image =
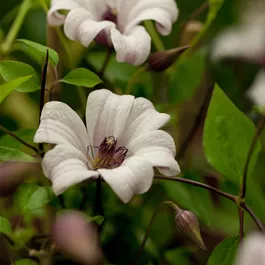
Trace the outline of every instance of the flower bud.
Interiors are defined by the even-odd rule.
[[[164,51],[161,51],[153,53],[149,58],[149,69],[156,72],[160,72],[165,70],[173,64],[176,60],[185,50],[189,48],[189,46],[182,46],[184,47],[180,47]]]
[[[80,212],[76,211],[66,211],[57,218],[53,226],[52,233],[52,237],[56,245],[60,250],[64,252],[70,256],[75,260],[83,264],[88,265],[94,265],[102,263],[102,254],[96,229],[92,223],[89,223],[88,219],[86,215]]]
[[[177,224],[178,228],[188,235],[201,249],[206,250],[206,248],[203,241],[201,237],[200,231],[200,227],[199,222],[197,218],[191,211],[183,210],[179,210],[177,213],[175,220],[176,224]]]

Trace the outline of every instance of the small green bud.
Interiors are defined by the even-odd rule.
[[[171,66],[176,60],[185,50],[189,48],[189,46],[182,46],[184,47],[180,47],[164,51],[161,51],[153,53],[149,58],[148,65],[149,63],[149,69],[156,72],[160,72],[165,70]]]
[[[199,222],[197,218],[191,211],[183,210],[178,210],[177,213],[175,220],[178,228],[189,236],[201,249],[206,250],[207,250],[205,245],[201,237],[200,228]]]

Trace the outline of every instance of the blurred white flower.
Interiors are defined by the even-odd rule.
[[[239,23],[227,29],[216,38],[213,43],[213,48],[211,56],[214,61],[224,58],[240,58],[259,65],[264,68],[265,66],[265,0],[251,0],[240,3],[243,5],[240,15]],[[248,92],[249,96],[258,107],[265,107],[265,71],[261,70],[257,75],[257,76]]]
[[[117,54],[117,60],[121,62],[127,62],[131,64],[140,65],[146,60],[150,52],[151,39],[144,27],[139,25],[143,20],[154,20],[157,22],[156,27],[160,34],[167,35],[171,32],[172,25],[176,20],[178,16],[178,11],[175,0],[52,0],[50,9],[48,13],[48,23],[55,26],[64,24],[64,29],[65,33],[70,39],[78,41],[87,47],[95,38],[99,42],[106,42],[110,45],[112,44]],[[70,12],[66,15],[59,13],[60,10],[68,10]]]
[[[265,70],[261,70],[257,75],[257,76],[253,83],[248,92],[248,96],[252,99],[255,104],[265,110]]]
[[[143,98],[135,98],[129,95],[119,96],[107,90],[103,89],[91,92],[87,100],[86,119],[87,129],[78,115],[67,105],[61,102],[50,102],[45,104],[41,117],[41,122],[35,136],[34,141],[38,143],[42,142],[56,144],[55,148],[47,152],[42,163],[44,174],[52,180],[54,193],[58,196],[69,187],[84,180],[101,176],[110,186],[123,202],[128,202],[134,194],[140,194],[146,192],[151,186],[154,174],[153,167],[155,167],[162,173],[169,176],[177,175],[180,171],[178,163],[174,160],[175,152],[175,146],[173,138],[167,133],[158,129],[171,119],[169,115],[157,112],[151,102]]]
[[[253,234],[244,240],[244,241],[239,251],[237,261],[236,260],[236,265],[265,265],[265,236],[261,234]]]

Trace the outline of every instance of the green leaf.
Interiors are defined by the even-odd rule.
[[[26,147],[20,142],[16,140],[11,136],[7,134],[4,135],[4,136],[0,138],[0,146],[3,146],[15,149],[21,149]],[[24,129],[26,130],[22,130],[13,132],[14,134],[24,141],[30,144],[33,144],[33,139],[36,132],[36,130],[34,129]]]
[[[29,65],[21,62],[13,61],[3,61],[1,62],[0,63],[0,73],[3,77],[5,81],[9,82],[20,77],[27,77],[31,75],[32,76],[28,81],[24,82],[18,86],[16,88],[17,91],[22,92],[33,92],[40,89],[38,76],[34,69]]]
[[[234,237],[232,238],[228,238],[226,239],[216,246],[211,255],[208,261],[207,265],[233,265],[237,251],[237,250],[239,243],[239,239],[238,237]]]
[[[30,41],[25,39],[19,39],[16,41],[20,44],[22,43],[23,45],[19,45],[18,48],[20,50],[34,58],[36,61],[42,65],[44,61],[46,56],[47,50],[49,51],[49,61],[55,68],[58,63],[59,59],[59,57],[56,51],[48,47],[35,42]]]
[[[3,234],[9,237],[12,237],[12,229],[11,225],[7,219],[3,217],[0,216],[0,234]]]
[[[16,197],[15,200],[16,204],[20,209],[22,212],[31,211],[38,209],[42,207],[51,201],[53,196],[50,188],[48,187],[42,187],[35,184],[27,183],[19,186],[19,188],[16,193]]]
[[[28,76],[22,77],[21,77],[14,79],[11,81],[7,83],[0,85],[0,103],[15,89],[20,86],[27,81],[33,77],[33,75]]]
[[[30,259],[20,259],[22,260],[18,260],[11,264],[12,265],[38,265],[36,262]]]
[[[99,225],[101,225],[103,223],[104,219],[104,217],[100,215],[99,215],[92,217],[88,217],[89,221],[94,222],[95,222]]]
[[[0,161],[16,161],[23,162],[36,163],[40,163],[40,160],[27,154],[16,149],[6,147],[2,146],[0,146]]]
[[[17,248],[20,248],[26,245],[36,233],[36,232],[33,228],[29,227],[19,227],[14,231],[13,236],[12,238],[15,243]]]
[[[213,93],[206,120],[204,129],[203,142],[206,156],[210,164],[218,171],[230,180],[237,182],[242,177],[247,157],[256,129],[252,122],[239,110],[235,106],[228,98],[222,90],[216,85]],[[259,142],[258,142],[252,155],[251,161],[250,161],[248,174],[251,174],[256,162],[261,146]]]
[[[93,87],[98,84],[102,82],[100,78],[94,73],[87,69],[83,68],[76,68],[67,74],[64,78],[59,81],[62,82],[78,86],[91,87]]]
[[[177,63],[174,69],[174,71],[171,77],[169,85],[169,92],[172,100],[175,104],[180,103],[190,98],[202,80],[205,67],[206,54],[206,50],[202,49],[198,51]]]

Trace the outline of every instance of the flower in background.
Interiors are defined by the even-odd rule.
[[[34,141],[38,143],[42,142],[56,144],[55,148],[47,152],[42,163],[44,174],[52,181],[54,193],[58,196],[69,187],[84,180],[101,176],[120,198],[124,202],[128,202],[134,194],[140,194],[145,192],[150,188],[154,175],[153,167],[155,167],[163,174],[170,176],[180,173],[179,165],[175,160],[175,146],[173,138],[166,132],[158,129],[170,120],[170,115],[157,112],[151,102],[143,98],[135,98],[130,95],[119,96],[107,90],[103,89],[92,92],[88,97],[86,113],[86,127],[78,115],[67,105],[61,102],[50,102],[45,104],[41,117],[41,122],[35,136]]]
[[[143,26],[139,25],[143,20],[156,20],[156,27],[160,34],[165,35],[169,35],[171,31],[172,25],[176,20],[178,16],[178,11],[175,0],[52,0],[50,9],[48,13],[48,23],[55,26],[64,24],[64,30],[66,35],[71,39],[81,42],[84,46],[88,46],[94,39],[100,43],[106,43],[114,48],[117,54],[117,61],[138,65],[142,64],[147,58],[150,52],[151,44],[151,38]],[[68,15],[63,15],[58,11],[65,10],[69,11]]]
[[[244,241],[239,251],[239,254],[237,260],[236,265],[264,265],[265,263],[265,236],[262,234],[256,234],[258,233],[250,235],[248,238],[247,237]]]
[[[212,58],[214,61],[226,58],[239,58],[259,65],[261,69],[248,92],[249,97],[253,100],[255,104],[261,107],[265,106],[265,51],[265,1],[263,0],[258,0],[252,1],[249,0],[242,2],[243,7],[240,13],[239,23],[230,27],[220,34],[215,40],[213,44]]]

